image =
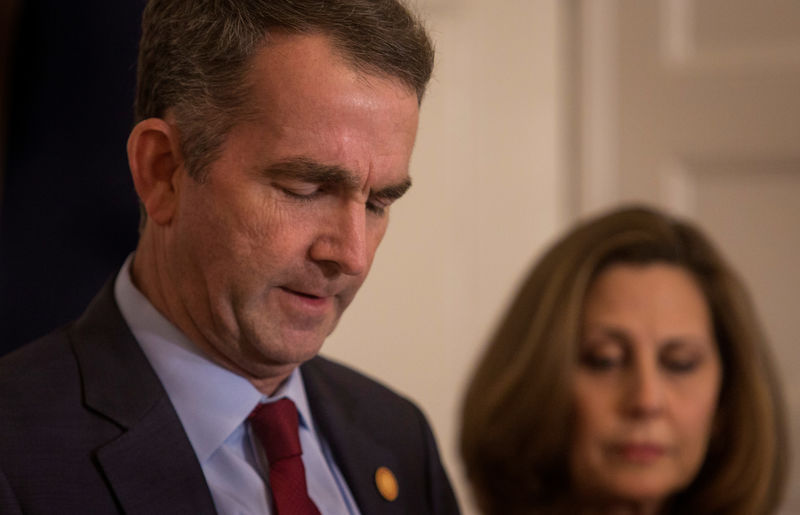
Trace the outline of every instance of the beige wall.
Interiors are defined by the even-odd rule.
[[[566,177],[562,155],[564,94],[561,49],[561,6],[557,0],[419,0],[419,4],[437,43],[437,65],[432,84],[423,105],[420,131],[412,166],[413,187],[408,196],[392,208],[391,226],[375,260],[371,276],[322,351],[377,377],[418,402],[427,413],[438,436],[443,456],[467,515],[472,512],[456,448],[459,403],[471,366],[518,280],[541,246],[563,226],[566,215]]]

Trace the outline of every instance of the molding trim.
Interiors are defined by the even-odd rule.
[[[617,31],[619,0],[579,0],[577,17],[579,31],[582,38],[577,53],[578,68],[580,76],[576,102],[578,109],[576,143],[575,147],[578,154],[577,193],[578,215],[584,215],[607,207],[619,200],[618,142],[618,89],[617,78],[619,69]]]

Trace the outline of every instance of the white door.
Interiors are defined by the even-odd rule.
[[[574,91],[575,213],[585,214],[624,201],[639,200],[652,203],[695,220],[709,232],[747,282],[772,343],[786,391],[794,450],[800,450],[800,262],[800,2],[792,0],[576,0],[573,17],[576,38],[574,76],[577,85]],[[791,460],[793,469],[783,513],[800,513],[800,452]]]

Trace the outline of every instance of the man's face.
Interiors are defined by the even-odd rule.
[[[177,176],[178,207],[164,239],[166,270],[185,323],[180,327],[224,365],[253,379],[273,374],[276,366],[286,370],[314,356],[365,279],[388,222],[388,206],[409,187],[408,166],[418,123],[418,102],[414,91],[399,82],[356,72],[335,53],[323,35],[280,35],[275,37],[255,56],[248,74],[257,115],[237,125],[228,136],[205,181],[199,184],[182,169]]]

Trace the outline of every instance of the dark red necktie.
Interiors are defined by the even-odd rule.
[[[289,399],[284,398],[272,403],[260,404],[255,408],[248,418],[266,453],[269,464],[269,479],[276,515],[320,515],[320,512],[308,495],[306,480],[298,431],[298,414],[295,404]]]

